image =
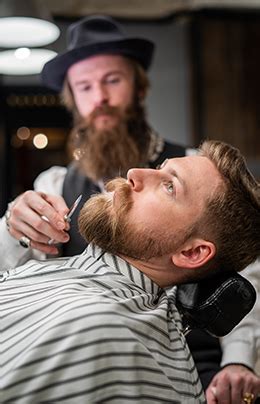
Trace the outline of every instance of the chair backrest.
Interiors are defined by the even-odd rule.
[[[186,333],[193,329],[197,328],[202,329],[211,335],[217,337],[221,337],[229,333],[249,312],[254,306],[256,299],[256,291],[250,282],[239,274],[235,272],[225,272],[224,274],[205,279],[195,283],[184,284],[177,287],[176,301],[176,305],[182,316],[185,332]]]

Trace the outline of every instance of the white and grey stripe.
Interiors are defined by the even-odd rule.
[[[99,248],[90,245],[83,254],[71,258],[47,261],[31,261],[25,265],[5,273],[0,284],[1,346],[1,389],[0,402],[21,404],[66,402],[71,403],[193,403],[204,403],[205,401],[198,375],[183,335],[180,329],[181,321],[174,304],[169,304],[167,294],[142,273],[121,259],[107,253],[103,254]]]

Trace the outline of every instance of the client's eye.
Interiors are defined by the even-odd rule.
[[[165,184],[166,186],[167,191],[171,194],[174,194],[175,189],[174,185],[172,181],[170,181]]]

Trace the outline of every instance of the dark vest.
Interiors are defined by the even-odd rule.
[[[86,243],[80,235],[77,228],[78,215],[83,204],[92,194],[100,192],[100,188],[89,179],[79,173],[73,162],[68,168],[63,187],[63,196],[68,206],[71,206],[75,199],[81,194],[83,195],[80,203],[72,217],[70,232],[70,241],[63,246],[63,256],[69,256],[80,253],[85,249]],[[212,337],[200,330],[194,330],[188,335],[187,340],[189,347],[191,351],[201,379],[204,390],[207,387],[211,379],[218,372],[221,358],[221,351],[218,339]],[[167,158],[182,157],[186,155],[186,147],[165,142],[164,147],[158,158],[148,165],[151,168],[155,168]]]

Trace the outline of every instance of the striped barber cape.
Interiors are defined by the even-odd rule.
[[[74,257],[42,261],[30,261],[24,265],[6,272],[2,276],[0,284],[0,310],[1,314],[0,359],[0,402],[20,404],[53,403],[149,403],[205,403],[205,399],[194,363],[181,330],[181,320],[174,304],[174,297],[167,297],[166,293],[141,272],[118,257],[103,252],[94,245],[90,245],[82,254]]]

